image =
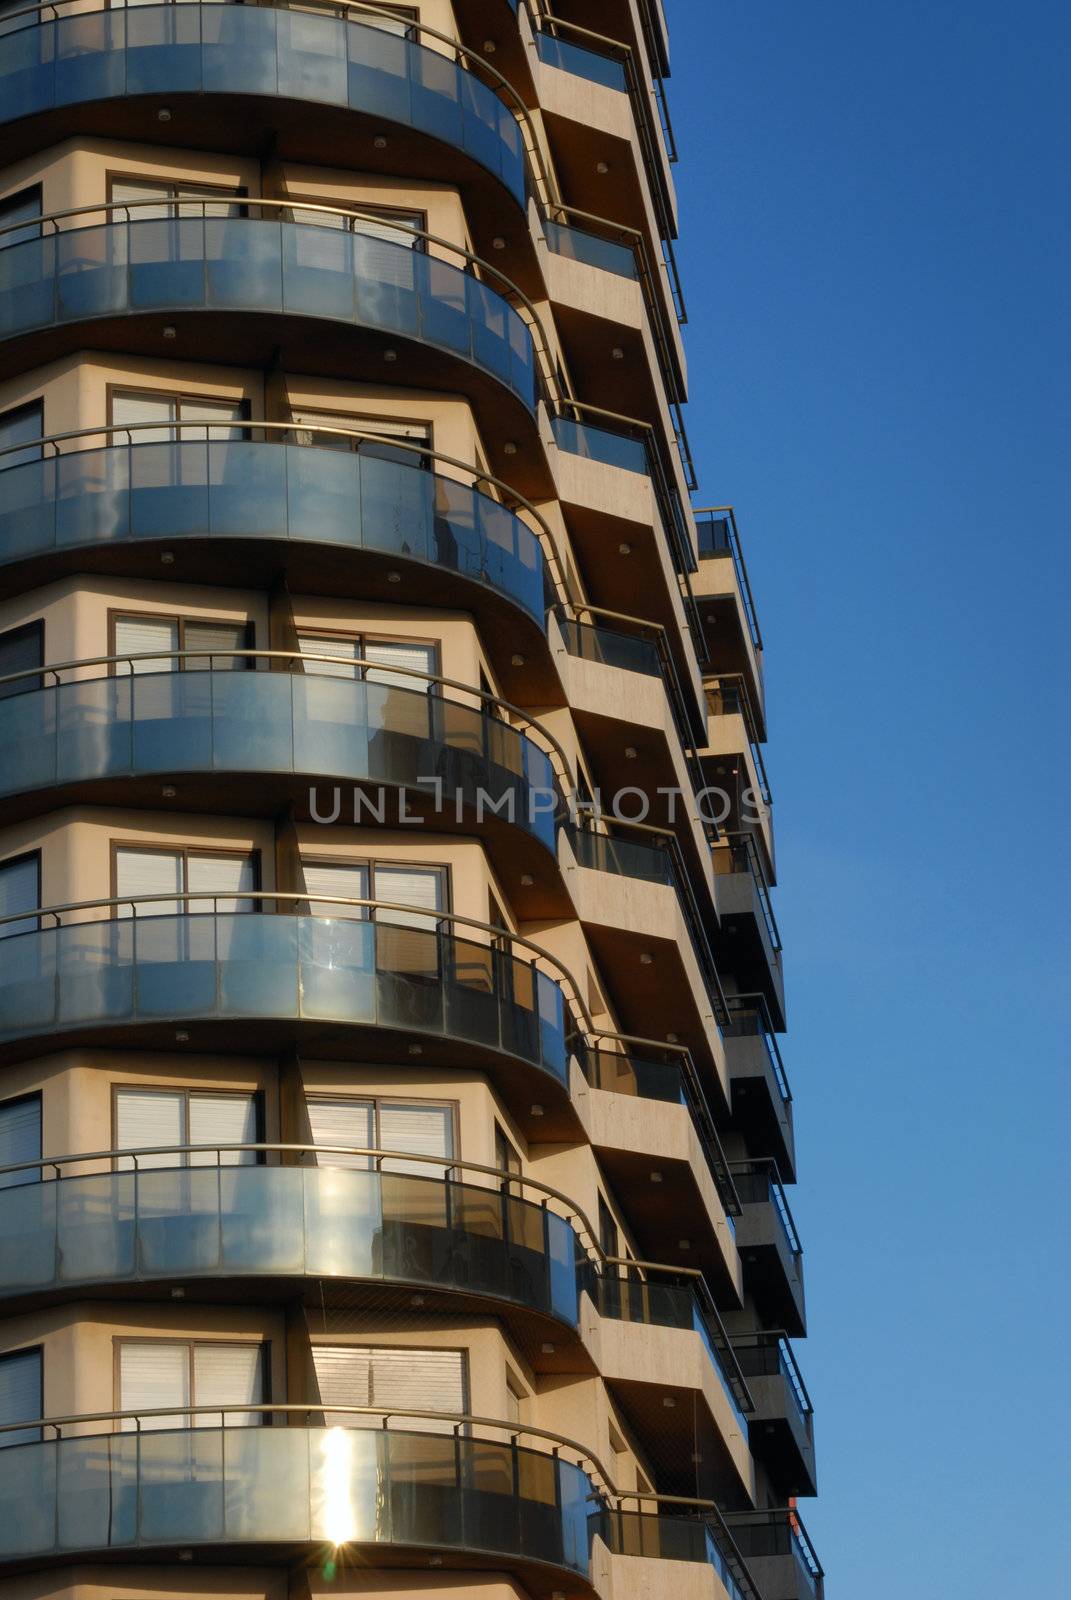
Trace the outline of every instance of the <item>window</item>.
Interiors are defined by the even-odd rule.
[[[517,1375],[507,1366],[506,1373],[506,1389],[507,1403],[506,1420],[514,1426],[519,1427],[522,1422],[522,1408],[527,1397],[523,1383]]]
[[[39,689],[42,685],[40,676],[19,677],[7,682],[2,681],[10,675],[43,665],[44,639],[44,623],[40,620],[0,634],[0,700]]]
[[[419,20],[419,7],[391,6],[394,15],[375,15],[371,13],[361,13],[355,19],[360,25],[370,27],[408,39],[414,40],[419,37],[419,28],[415,25]]]
[[[255,643],[255,626],[247,621],[218,621],[163,615],[112,614],[112,655],[119,656],[142,656],[142,660],[115,662],[116,675],[156,673],[173,671],[234,670],[251,670],[254,665],[252,658],[228,654],[177,659],[176,653],[217,650],[229,652],[251,649]],[[150,653],[158,650],[162,654],[154,657]]]
[[[18,913],[35,911],[40,906],[40,852],[32,853],[0,863],[0,918],[17,918],[10,921],[0,920],[0,938],[11,937],[39,928],[39,918],[31,916],[18,918]]]
[[[291,213],[293,220],[299,223],[350,231],[368,238],[381,240],[421,252],[426,248],[427,215],[424,211],[371,205],[363,201],[353,202],[334,198],[329,200],[310,200],[306,208],[295,204]],[[341,210],[319,210],[320,206],[338,206]],[[361,212],[359,217],[345,214],[348,210]]]
[[[258,888],[257,858],[254,854],[144,848],[121,846],[115,850],[115,894],[120,899],[150,896],[154,899],[137,907],[137,916],[174,915],[181,909],[174,897],[186,894],[211,894],[218,898],[190,901],[185,908],[192,913],[254,911],[259,903],[242,897]],[[133,915],[132,908],[119,906],[116,915],[123,917]]]
[[[40,219],[42,215],[42,188],[38,185],[23,190],[0,201],[0,248],[9,248],[24,241],[41,238]]]
[[[0,1424],[14,1423],[38,1419],[43,1415],[43,1352],[37,1347],[0,1356]],[[36,1442],[41,1439],[41,1429],[24,1428],[0,1433],[0,1448]]]
[[[429,679],[437,673],[438,649],[434,643],[377,640],[359,635],[346,636],[302,630],[299,634],[299,647],[303,655],[333,657],[330,662],[312,661],[306,669],[310,674],[356,678],[392,687],[406,688],[415,692],[433,692],[435,686]],[[362,666],[355,664],[362,660],[370,664]],[[412,676],[415,672],[429,677]]]
[[[256,1426],[267,1420],[262,1413],[228,1412],[226,1406],[263,1405],[267,1397],[266,1345],[251,1343],[216,1343],[124,1340],[118,1346],[118,1409],[125,1411],[149,1411],[175,1406],[174,1413],[142,1419],[141,1430],[173,1428],[189,1421],[196,1427],[219,1427],[221,1416],[225,1426]],[[220,1407],[220,1411],[187,1419],[181,1414],[189,1408],[200,1406]],[[126,1418],[121,1424],[123,1432],[137,1428],[136,1418]]]
[[[307,1101],[314,1146],[388,1150],[452,1159],[455,1148],[455,1104],[412,1100],[315,1096]],[[379,1165],[383,1171],[438,1178],[447,1170],[434,1163],[384,1159]],[[332,1153],[323,1164],[365,1171],[377,1164],[372,1157]]]
[[[194,1167],[219,1164],[224,1166],[256,1164],[260,1157],[255,1151],[218,1150],[219,1143],[254,1144],[261,1140],[260,1098],[252,1093],[125,1086],[116,1088],[114,1104],[114,1148],[118,1151],[201,1144],[207,1147],[203,1157],[196,1152],[163,1154],[138,1158],[138,1168]],[[135,1164],[121,1159],[116,1164],[122,1170]]]
[[[4,1168],[16,1166],[20,1163],[40,1160],[42,1153],[41,1120],[41,1093],[32,1093],[0,1101],[0,1189],[19,1186],[40,1181],[40,1168],[32,1167],[20,1171],[4,1172]]]
[[[335,863],[307,860],[302,863],[305,884],[310,894],[310,907],[313,914],[368,918],[370,908],[366,906],[334,906],[328,901],[315,901],[316,894],[363,900],[376,900],[414,909],[376,910],[376,921],[395,926],[433,929],[439,924],[435,913],[447,910],[448,890],[447,867],[420,867],[374,862]]]
[[[313,1362],[323,1405],[379,1407],[385,1409],[446,1412],[455,1415],[468,1411],[467,1352],[459,1350],[314,1345]],[[395,1418],[392,1427],[424,1432],[453,1432],[453,1425],[448,1419]],[[379,1418],[348,1415],[344,1412],[327,1416],[328,1425],[377,1427]]]
[[[618,1258],[620,1254],[618,1229],[607,1203],[600,1193],[598,1200],[598,1226],[600,1247],[607,1257]]]
[[[430,424],[397,418],[369,417],[292,409],[291,416],[294,426],[292,437],[297,444],[351,451],[356,451],[385,460],[393,460],[431,470],[430,456],[416,454],[413,449],[400,448],[405,445],[431,450],[433,436]],[[374,442],[365,437],[359,438],[344,434],[316,433],[316,429],[353,429],[357,434],[374,436]]]
[[[229,400],[146,390],[112,390],[109,396],[110,418],[112,425],[139,428],[132,438],[138,443],[167,442],[179,437],[185,440],[211,438],[215,440],[234,440],[243,437],[243,429],[237,425],[248,419],[249,407],[245,400]],[[195,426],[204,423],[203,429]]]
[[[205,205],[204,215],[214,217],[236,217],[243,208],[233,203],[232,197],[241,197],[245,191],[241,188],[168,180],[112,177],[109,181],[109,197],[113,204],[129,204],[137,208],[131,213],[133,220],[172,218],[182,214],[179,202],[189,200],[213,202]],[[201,215],[200,209],[190,208],[185,214]]]
[[[494,1127],[495,1166],[502,1172],[520,1175],[522,1168],[521,1159],[515,1147],[497,1120]]]
[[[37,401],[0,413],[0,470],[4,470],[42,459],[41,441],[44,431],[44,412],[43,401]]]

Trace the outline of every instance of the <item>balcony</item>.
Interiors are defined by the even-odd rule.
[[[508,880],[537,872],[544,881],[555,860],[559,772],[566,770],[555,740],[532,722],[526,732],[504,720],[499,701],[462,699],[455,684],[405,670],[401,674],[412,687],[369,680],[373,664],[354,659],[351,678],[330,677],[331,658],[287,652],[243,651],[112,658],[22,672],[0,682],[0,745],[10,757],[0,774],[0,822],[70,803],[156,804],[162,777],[180,783],[184,809],[275,815],[291,803],[299,820],[343,805],[340,786],[347,783],[346,815],[353,813],[352,792],[359,787],[369,804],[363,818],[385,822],[396,814],[385,794],[439,831],[477,831]],[[564,912],[568,898],[560,885],[557,894]]]
[[[792,1337],[803,1337],[806,1332],[802,1247],[775,1164],[769,1160],[758,1160],[732,1164],[731,1169],[743,1209],[735,1227],[745,1275],[765,1323],[784,1329]]]
[[[218,895],[169,896],[168,902],[188,906],[188,914],[158,915],[160,899],[93,902],[0,921],[24,929],[3,939],[0,973],[0,1059],[24,1058],[80,1043],[106,1048],[173,1048],[177,1026],[197,1047],[276,1055],[289,1046],[330,1059],[400,1061],[420,1052],[427,1064],[455,1064],[461,1047],[469,1065],[492,1074],[508,1104],[525,1124],[532,1100],[545,1101],[545,1138],[572,1136],[577,1123],[567,1101],[569,1078],[565,997],[561,982],[538,966],[540,947],[502,933],[495,946],[463,936],[468,919],[440,913],[436,930],[389,921],[400,914],[411,919],[412,907],[320,896],[337,914],[305,915],[306,895],[259,892],[240,896],[248,911],[218,909]],[[257,914],[253,906],[299,907],[289,914]]]
[[[402,1289],[420,1288],[432,1309],[457,1312],[459,1301],[503,1317],[517,1331],[535,1315],[578,1329],[580,1288],[599,1276],[579,1269],[584,1256],[568,1203],[539,1184],[444,1159],[296,1145],[224,1145],[59,1157],[4,1172],[0,1198],[0,1298],[9,1307],[122,1286],[181,1281],[189,1299],[212,1298],[220,1281],[274,1280],[280,1294],[355,1305],[357,1288],[364,1284],[380,1308],[393,1285],[403,1306],[412,1300]]]
[[[608,1510],[596,1514],[592,1527],[614,1555],[707,1565],[720,1589],[698,1591],[682,1584],[681,1588],[688,1600],[701,1592],[712,1597],[720,1592],[732,1600],[780,1600],[779,1591],[759,1588],[726,1520],[712,1504],[690,1515],[662,1515],[640,1511]],[[666,1583],[664,1572],[659,1574],[659,1582]]]
[[[10,1573],[33,1561],[193,1549],[250,1560],[321,1557],[324,1547],[344,1546],[350,1558],[394,1566],[409,1552],[458,1552],[466,1565],[512,1570],[544,1590],[548,1566],[587,1584],[590,1570],[588,1520],[594,1488],[590,1475],[560,1452],[584,1456],[579,1446],[542,1434],[556,1449],[523,1446],[509,1425],[407,1412],[408,1423],[365,1408],[333,1408],[336,1426],[310,1425],[316,1407],[280,1406],[244,1409],[256,1420],[287,1422],[288,1426],[239,1426],[204,1407],[187,1414],[131,1413],[49,1421],[41,1441],[0,1449],[0,1565]],[[109,1430],[75,1437],[68,1430],[80,1424]]]
[[[723,834],[712,850],[720,928],[715,947],[720,967],[733,975],[742,990],[762,993],[775,1027],[782,1031],[785,1026],[784,988],[781,953],[782,946],[768,882],[752,833]]]
[[[796,1181],[796,1162],[792,1095],[766,1003],[761,994],[727,995],[730,1023],[724,1031],[726,1057],[731,1089],[733,1122],[745,1137],[748,1149],[772,1156],[786,1182]]]
[[[799,1496],[814,1496],[817,1492],[813,1415],[811,1402],[789,1341],[777,1330],[734,1337],[732,1348],[754,1403],[749,1420],[752,1451],[763,1460],[779,1498],[787,1501]]]
[[[726,791],[729,803],[722,822],[727,832],[738,832],[749,826],[753,828],[767,878],[775,882],[775,857],[772,810],[773,798],[762,749],[765,734],[754,709],[743,674],[724,674],[704,679],[707,718],[700,760],[710,782]]]
[[[727,1515],[726,1519],[733,1538],[745,1559],[763,1596],[770,1600],[824,1600],[824,1573],[798,1513],[793,1507]]]
[[[209,553],[218,582],[269,586],[283,564],[296,592],[352,594],[356,585],[367,599],[397,599],[399,575],[412,601],[473,611],[508,694],[513,676],[511,656],[522,642],[547,703],[556,702],[545,637],[549,580],[544,550],[550,547],[536,513],[520,503],[537,527],[487,492],[487,475],[423,449],[393,446],[388,459],[381,440],[352,430],[303,429],[300,444],[287,424],[259,423],[228,430],[180,425],[163,441],[145,427],[102,429],[43,439],[40,459],[5,465],[15,449],[0,454],[0,563],[9,585],[36,586],[77,571],[182,578]],[[168,569],[161,568],[161,546],[177,557]],[[497,492],[516,500],[505,484]]]
[[[744,676],[760,728],[764,728],[765,710],[762,637],[733,507],[696,508],[696,522],[699,545],[699,569],[696,585],[706,631],[707,651],[712,671],[721,674],[740,674]]]
[[[174,216],[153,216],[153,203],[101,206],[41,219],[39,235],[0,248],[0,337],[5,343],[4,363],[10,373],[86,347],[86,341],[138,354],[261,365],[275,359],[286,369],[383,382],[384,351],[405,343],[408,382],[466,393],[495,432],[530,422],[536,406],[537,364],[531,328],[503,295],[469,271],[424,251],[362,233],[360,214],[323,207],[323,224],[285,220],[293,208],[284,202],[259,199],[222,217],[218,201],[176,200]],[[235,7],[234,14],[270,18],[272,11]],[[456,252],[470,269],[475,259]],[[173,333],[165,338],[162,315]]]
[[[167,137],[156,114],[161,102],[173,112],[169,137],[197,146],[258,151],[274,133],[284,159],[333,164],[340,148],[360,149],[362,164],[378,169],[477,185],[489,179],[524,207],[526,176],[520,100],[483,58],[422,27],[417,38],[398,37],[326,7],[220,4],[151,5],[108,9],[102,0],[61,0],[10,18],[0,39],[0,110],[11,160],[77,132],[160,142]],[[389,154],[379,155],[369,135],[386,132]]]

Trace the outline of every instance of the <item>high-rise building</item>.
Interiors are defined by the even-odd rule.
[[[801,1249],[782,1186],[795,1180],[792,1103],[775,1037],[784,1026],[759,629],[732,510],[693,511],[666,77],[669,45],[660,0],[263,1],[3,0],[0,35],[0,1600],[287,1600],[291,1596],[815,1600],[823,1582],[796,1504],[816,1491],[811,1409],[790,1341],[805,1333]]]

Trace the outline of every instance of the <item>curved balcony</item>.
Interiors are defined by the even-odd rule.
[[[470,610],[477,616],[505,685],[519,644],[530,654],[529,675],[546,652],[546,617],[551,565],[560,584],[552,538],[539,513],[505,484],[468,465],[422,447],[384,441],[364,431],[320,428],[296,430],[287,424],[258,422],[241,428],[214,429],[179,423],[165,440],[149,425],[90,430],[42,439],[39,459],[25,459],[25,446],[0,451],[0,565],[8,574],[8,586],[33,587],[74,571],[181,577],[209,550],[220,582],[270,584],[283,562],[294,588],[310,593],[352,593],[357,583],[364,598],[397,600],[399,579],[409,600]],[[487,490],[489,484],[531,518],[536,528]],[[161,545],[177,559],[162,571]],[[547,682],[543,692],[549,704],[557,697]]]
[[[530,856],[530,840],[554,857],[560,793],[556,771],[567,772],[561,747],[541,725],[516,712],[528,731],[502,720],[512,707],[480,691],[464,691],[458,683],[404,668],[390,674],[392,682],[373,681],[374,663],[354,657],[347,677],[338,677],[338,660],[313,654],[250,651],[118,657],[27,671],[0,680],[0,744],[7,756],[0,778],[0,819],[71,800],[134,803],[142,796],[156,804],[162,776],[181,782],[183,805],[274,813],[281,803],[293,803],[299,818],[328,815],[332,803],[318,791],[326,785],[341,814],[342,782],[365,793],[364,821],[395,819],[385,800],[387,790],[439,830],[477,829],[494,851]]]
[[[269,342],[284,367],[353,378],[357,372],[383,379],[385,352],[402,340],[408,359],[393,366],[421,385],[461,390],[490,411],[513,399],[533,415],[537,396],[537,366],[532,332],[507,298],[469,271],[422,250],[360,232],[360,214],[327,207],[309,207],[324,217],[318,222],[287,220],[294,203],[259,199],[222,216],[219,201],[181,200],[165,218],[151,202],[105,205],[43,218],[38,237],[24,238],[25,227],[4,229],[14,240],[0,250],[0,333],[9,372],[21,362],[35,365],[83,347],[86,342],[143,354],[244,363],[267,358]],[[456,250],[460,259],[502,282],[493,269]],[[164,335],[160,317],[168,318],[171,336]]]
[[[0,920],[0,1060],[56,1050],[62,1041],[118,1048],[174,1044],[176,1029],[203,1048],[278,1051],[290,1045],[330,1058],[393,1061],[421,1053],[428,1064],[455,1063],[461,1046],[468,1064],[495,1074],[506,1101],[524,1110],[554,1085],[561,1106],[570,1080],[563,983],[536,964],[554,960],[530,941],[445,912],[416,926],[411,905],[319,895],[311,915],[307,895],[258,892],[225,899],[206,894],[93,902]],[[484,930],[494,944],[464,937],[465,928]],[[258,914],[255,907],[292,908],[288,914]],[[188,907],[182,914],[158,914],[163,904]]]
[[[346,1425],[323,1425],[322,1410],[290,1405],[171,1413],[116,1413],[109,1417],[67,1418],[43,1425],[58,1435],[0,1449],[0,1564],[7,1570],[41,1558],[99,1557],[143,1550],[246,1548],[250,1555],[309,1545],[338,1547],[344,1559],[365,1549],[379,1565],[391,1562],[390,1551],[453,1551],[467,1564],[563,1570],[586,1581],[590,1574],[589,1514],[597,1492],[588,1471],[561,1453],[591,1459],[570,1440],[485,1419],[410,1412],[388,1414],[365,1408],[334,1408],[329,1416]],[[64,1430],[80,1424],[98,1430],[91,1436],[76,1436]],[[547,1441],[542,1449],[518,1442],[520,1436]]]
[[[278,3],[254,7],[219,3],[108,8],[104,0],[58,1],[8,12],[0,40],[0,118],[14,157],[77,132],[257,151],[269,132],[278,132],[280,148],[288,159],[333,162],[342,138],[348,148],[361,148],[376,167],[456,182],[459,171],[471,180],[488,173],[523,207],[526,181],[520,98],[483,57],[422,26],[419,39],[398,37],[371,26],[358,5],[335,4],[321,11]],[[388,138],[386,154],[375,153],[369,133]],[[156,115],[162,104],[171,114],[165,121]]]
[[[279,1145],[225,1145],[220,1149],[191,1146],[67,1157],[4,1171],[0,1200],[0,1299],[9,1302],[114,1286],[181,1280],[189,1293],[218,1279],[274,1279],[291,1287],[314,1278],[317,1294],[332,1295],[331,1280],[376,1285],[414,1287],[455,1302],[457,1296],[501,1302],[578,1328],[582,1262],[587,1260],[577,1227],[590,1239],[590,1227],[566,1198],[538,1183],[466,1163],[364,1149]]]

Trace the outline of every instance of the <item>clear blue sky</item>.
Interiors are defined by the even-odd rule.
[[[821,1497],[801,1507],[827,1570],[828,1600],[993,1600],[1071,1592],[1068,1549],[1071,1347],[1068,1286],[1069,1004],[1068,712],[1071,620],[1069,103],[1071,6],[1055,0],[666,0],[674,40],[671,102],[677,133],[692,400],[686,416],[706,501],[736,504],[766,640],[770,741],[791,1023],[784,1053],[797,1098],[801,1182],[792,1199],[804,1237],[811,1335],[799,1350],[816,1405]]]

